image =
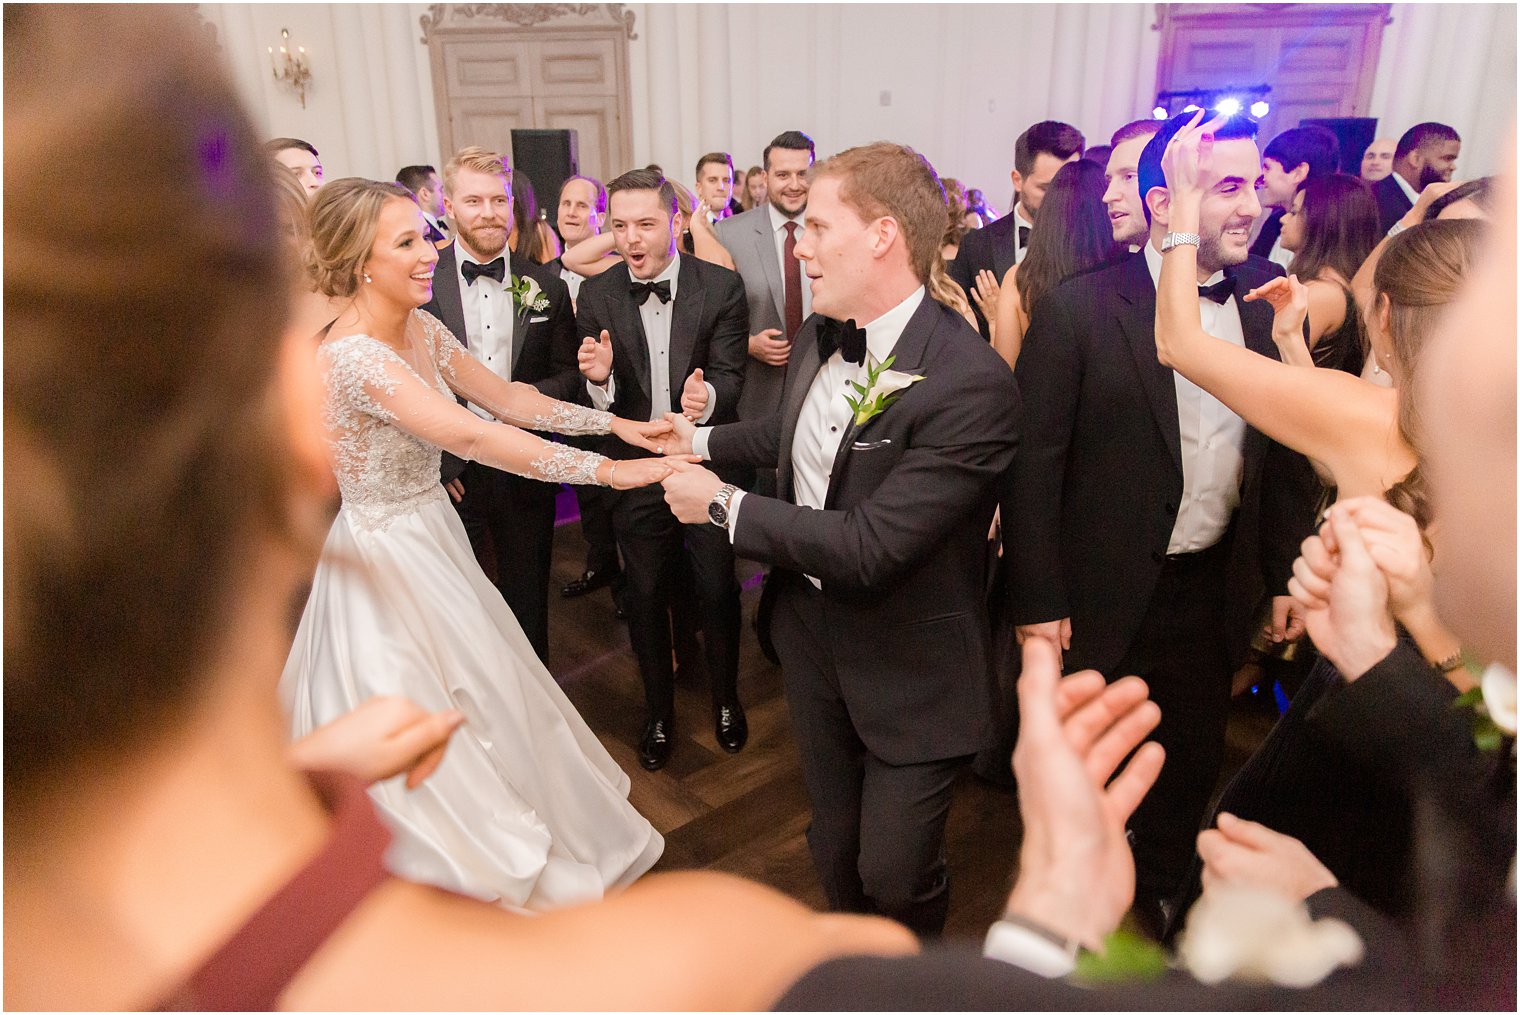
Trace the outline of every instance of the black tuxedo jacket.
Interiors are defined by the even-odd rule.
[[[1393,173],[1371,185],[1378,205],[1380,218],[1380,228],[1384,234],[1412,208],[1413,204],[1395,179]]]
[[[924,375],[883,412],[842,436],[823,511],[793,504],[792,441],[805,398],[821,366],[816,344],[820,315],[812,315],[799,332],[779,415],[715,428],[708,447],[713,462],[778,469],[778,498],[746,494],[739,509],[734,540],[736,553],[789,572],[788,581],[803,581],[802,573],[821,579],[842,694],[859,735],[873,753],[892,764],[918,763],[974,753],[992,743],[993,689],[988,615],[985,604],[986,538],[1001,481],[1017,446],[1020,409],[1019,391],[1010,370],[961,318],[926,295],[895,346],[893,370]]]
[[[744,287],[737,273],[689,255],[681,255],[672,307],[669,374],[672,411],[679,412],[681,390],[688,376],[698,367],[713,387],[717,403],[710,423],[723,423],[735,419],[744,376],[748,336]],[[630,293],[630,277],[626,264],[620,263],[582,284],[577,302],[576,334],[597,337],[604,328],[611,334],[615,396],[610,408],[614,415],[647,422],[652,411],[651,363],[639,308]],[[602,451],[612,458],[646,457],[648,452],[609,438]],[[590,405],[584,379],[577,374],[576,399]]]
[[[1014,263],[1015,251],[1014,240],[1020,221],[1011,208],[1009,213],[982,228],[968,231],[963,238],[956,257],[947,267],[947,274],[969,294],[974,285],[978,272],[983,269],[992,271],[1000,283]],[[970,300],[983,337],[989,338],[988,324],[975,300]]]
[[[1016,370],[1027,408],[1024,442],[1012,468],[1003,513],[1012,623],[1029,624],[1071,617],[1073,632],[1067,667],[1109,670],[1119,662],[1140,627],[1165,558],[1183,489],[1182,453],[1173,370],[1160,365],[1154,342],[1156,294],[1142,251],[1107,268],[1068,280],[1035,306]],[[1263,481],[1263,462],[1288,463],[1294,455],[1248,426],[1245,437],[1241,503],[1225,539],[1230,541],[1228,600],[1233,656],[1243,656],[1252,614],[1265,587],[1283,595],[1300,540],[1312,522],[1313,505],[1299,503],[1301,486]],[[1247,349],[1278,359],[1271,337],[1272,311],[1266,303],[1237,303]],[[1236,298],[1284,271],[1279,265],[1254,257],[1229,271],[1237,280]]]
[[[581,383],[576,354],[578,345],[568,290],[557,274],[511,253],[508,266],[512,276],[535,278],[550,304],[543,313],[528,311],[519,313],[514,330],[512,380],[527,382],[549,397],[577,403]],[[435,269],[432,299],[421,308],[441,320],[457,339],[468,348],[468,338],[460,290],[455,245],[451,243],[441,248]],[[463,473],[464,461],[444,451],[441,470],[443,482],[448,483]]]

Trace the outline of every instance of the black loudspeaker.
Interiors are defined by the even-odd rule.
[[[577,131],[570,129],[512,129],[511,134],[514,181],[520,181],[525,177],[531,183],[539,208],[547,212],[549,221],[553,223],[559,192],[565,180],[579,172]]]
[[[1336,135],[1339,142],[1340,170],[1351,175],[1360,175],[1363,154],[1376,136],[1377,118],[1323,118],[1301,120],[1299,126],[1319,126],[1329,129]]]

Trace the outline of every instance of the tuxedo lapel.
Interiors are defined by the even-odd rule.
[[[773,235],[770,229],[771,222],[769,211],[756,216],[755,229],[755,248],[777,312],[778,320],[785,322],[785,286],[775,249]]]
[[[1132,255],[1126,262],[1126,270],[1119,278],[1121,284],[1118,293],[1121,303],[1116,319],[1130,347],[1143,388],[1151,405],[1152,412],[1179,473],[1182,469],[1179,419],[1174,371],[1159,362],[1154,338],[1156,294],[1143,253]]]
[[[817,347],[817,330],[823,318],[815,314],[809,317],[800,330],[788,370],[787,387],[784,391],[779,445],[777,493],[781,499],[791,501],[793,489],[792,446],[799,418],[808,393],[822,366]]]
[[[1248,349],[1274,359],[1280,359],[1280,354],[1271,337],[1273,314],[1270,304],[1264,300],[1245,302],[1243,298],[1247,292],[1267,281],[1268,276],[1255,277],[1254,273],[1226,271],[1235,281],[1234,300],[1238,309],[1245,345]]]
[[[638,308],[629,291],[629,276],[626,266],[620,265],[608,270],[618,272],[618,282],[607,295],[613,309],[610,317],[613,322],[614,362],[626,361],[626,368],[637,382],[647,403],[652,397],[648,346]]]
[[[897,372],[916,372],[922,365],[927,348],[941,318],[941,305],[926,292],[920,304],[905,327],[890,355],[893,361],[890,369]],[[836,452],[830,477],[825,507],[832,507],[836,497],[840,478],[854,445],[854,438],[858,429],[853,413]]]
[[[458,272],[456,248],[452,243],[439,249],[439,257],[435,266],[433,292],[440,319],[464,346],[469,346],[460,290],[461,281]]]
[[[672,302],[669,349],[670,390],[675,411],[680,411],[680,395],[686,378],[692,370],[691,361],[697,338],[700,332],[705,295],[695,258],[682,257],[677,277],[677,292]]]

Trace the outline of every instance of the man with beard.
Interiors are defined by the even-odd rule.
[[[1422,190],[1431,183],[1452,180],[1462,141],[1454,128],[1436,122],[1426,122],[1413,126],[1401,136],[1394,153],[1393,171],[1372,186],[1378,204],[1382,229],[1386,232],[1393,227],[1414,204]]]
[[[567,288],[547,266],[532,264],[505,249],[512,218],[511,172],[501,155],[473,146],[459,150],[444,168],[442,188],[446,213],[455,230],[455,240],[439,250],[431,300],[422,308],[440,319],[471,354],[504,379],[526,382],[553,399],[581,401],[572,308]],[[442,472],[478,558],[495,583],[541,660],[548,661],[547,601],[557,485],[532,480],[444,453]],[[520,305],[512,287],[523,277],[537,283],[544,308]],[[483,407],[467,406],[483,419],[495,419]]]
[[[1134,250],[1147,239],[1148,224],[1138,185],[1138,166],[1140,154],[1149,140],[1161,128],[1161,123],[1153,119],[1140,119],[1124,125],[1112,136],[1106,168],[1107,187],[1102,200],[1107,208],[1114,242],[1127,244]]]
[[[1204,328],[1217,337],[1276,358],[1269,307],[1240,299],[1283,269],[1248,253],[1251,224],[1262,211],[1254,190],[1263,169],[1252,120],[1234,116],[1216,130],[1210,183],[1198,234],[1170,234],[1161,154],[1189,114],[1167,122],[1145,146],[1138,161],[1138,188],[1150,226],[1144,249],[1113,266],[1072,279],[1047,296],[1031,323],[1016,369],[1020,390],[1027,392],[1025,440],[1011,470],[1004,522],[1019,536],[1008,543],[1009,601],[1019,643],[1043,636],[1065,653],[1066,669],[1096,668],[1112,679],[1128,673],[1144,677],[1164,715],[1156,736],[1169,758],[1160,780],[1130,821],[1137,863],[1137,909],[1154,924],[1161,902],[1181,880],[1222,759],[1233,663],[1243,655],[1262,584],[1283,597],[1301,526],[1289,523],[1297,507],[1275,493],[1263,518],[1264,467],[1270,442],[1203,390],[1159,363],[1153,336],[1161,250],[1177,243],[1197,243]],[[1291,461],[1290,453],[1274,447],[1271,462]]]

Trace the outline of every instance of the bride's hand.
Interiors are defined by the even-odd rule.
[[[668,450],[675,450],[667,447],[673,431],[669,419],[663,419],[650,422],[641,422],[614,416],[611,426],[611,433],[627,444],[662,455]]]
[[[1274,316],[1272,335],[1274,340],[1281,350],[1285,343],[1291,343],[1295,351],[1305,343],[1303,326],[1308,314],[1308,288],[1294,275],[1272,279],[1246,294],[1243,301],[1264,300],[1273,308]]]
[[[1161,162],[1170,202],[1175,203],[1186,198],[1195,202],[1200,201],[1205,190],[1203,182],[1211,167],[1214,132],[1229,119],[1222,114],[1207,122],[1199,125],[1205,111],[1199,108],[1188,123],[1178,131],[1165,148]]]
[[[673,462],[694,463],[701,460],[689,455],[679,455],[662,458],[645,458],[613,461],[609,460],[599,469],[599,478],[614,489],[626,490],[648,486],[662,481],[674,471]]]
[[[336,771],[351,775],[368,784],[407,772],[407,788],[415,788],[437,768],[442,759],[451,734],[463,723],[464,715],[455,709],[431,714],[404,697],[380,696],[365,700],[353,710],[313,730],[290,746],[290,759],[301,770]]]

